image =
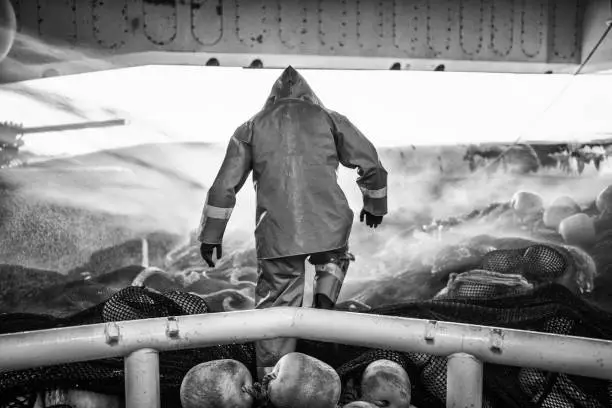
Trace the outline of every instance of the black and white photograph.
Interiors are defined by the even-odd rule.
[[[0,408],[612,408],[612,1],[602,0],[0,0]]]

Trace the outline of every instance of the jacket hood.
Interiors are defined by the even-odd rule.
[[[295,70],[292,66],[288,66],[275,82],[265,105],[267,107],[282,99],[299,99],[313,103],[323,107],[321,102],[302,75]]]

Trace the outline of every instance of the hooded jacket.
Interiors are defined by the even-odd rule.
[[[215,244],[221,243],[225,229],[236,202],[236,196],[252,170],[257,203],[255,229],[257,255],[259,260],[309,254],[337,249],[347,245],[354,215],[342,190],[336,181],[339,164],[358,171],[357,183],[362,193],[364,210],[379,216],[387,214],[387,174],[372,143],[344,116],[325,108],[302,76],[289,66],[276,81],[262,110],[238,128],[230,140],[223,163],[208,193],[202,216],[198,238],[200,242]]]

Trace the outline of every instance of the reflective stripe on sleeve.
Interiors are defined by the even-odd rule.
[[[385,198],[387,195],[387,188],[385,187],[375,190],[371,190],[364,187],[360,187],[360,191],[361,190],[363,195],[370,198],[376,198],[380,199],[381,198]]]
[[[225,208],[208,205],[205,205],[204,216],[206,217],[218,219],[229,220],[233,210],[233,208]]]

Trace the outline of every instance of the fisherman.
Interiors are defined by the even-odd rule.
[[[219,259],[222,255],[222,239],[239,191],[252,170],[257,203],[255,233],[258,262],[258,277],[255,294],[256,309],[283,306],[302,307],[306,258],[315,268],[313,308],[334,309],[352,257],[347,249],[354,215],[342,190],[336,181],[339,163],[358,172],[357,183],[363,195],[363,207],[359,219],[372,229],[378,227],[387,213],[387,174],[372,143],[344,116],[324,107],[303,77],[290,65],[276,81],[261,111],[237,128],[229,143],[225,157],[218,174],[208,193],[202,216],[198,238],[201,243],[201,257],[213,268],[213,250]],[[256,361],[260,380],[270,371],[282,356],[295,350],[297,339],[273,339],[256,342]]]

